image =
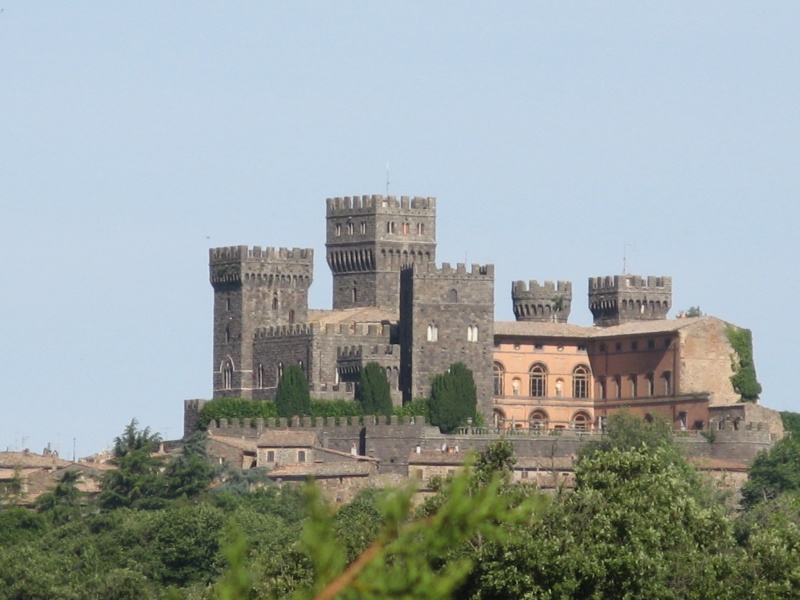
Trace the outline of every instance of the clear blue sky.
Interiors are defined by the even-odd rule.
[[[1,282],[0,449],[27,447],[39,452],[49,441],[65,456],[88,454],[107,446],[133,416],[171,439],[182,432],[182,399],[210,396],[212,291],[208,282],[207,247],[236,244],[313,247],[317,253],[311,307],[330,308],[330,276],[324,261],[324,198],[384,192],[387,160],[393,194],[438,197],[438,261],[496,263],[496,319],[511,320],[510,285],[516,279],[569,279],[576,287],[571,322],[591,324],[585,293],[587,277],[620,273],[626,244],[629,273],[674,276],[674,309],[698,305],[706,312],[753,330],[764,405],[799,411],[789,357],[797,358],[787,340],[800,339],[798,258],[800,163],[800,4],[787,2],[541,3],[389,2],[35,2],[8,0],[0,4],[0,242],[5,257]]]

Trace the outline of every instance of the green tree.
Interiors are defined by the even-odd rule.
[[[308,381],[302,369],[297,365],[289,365],[284,370],[277,387],[275,402],[279,416],[286,418],[309,415],[311,410],[311,401]]]
[[[765,501],[775,498],[784,492],[800,490],[800,439],[790,436],[780,440],[768,451],[761,451],[754,460],[748,470],[748,479],[741,491],[743,504],[747,509]]]
[[[431,423],[440,427],[443,432],[451,432],[460,426],[465,425],[468,418],[475,418],[477,403],[477,394],[472,372],[462,362],[451,365],[448,372],[434,376],[431,385],[431,394],[429,407]]]
[[[705,315],[701,310],[699,306],[693,306],[683,312],[686,317],[701,317]]]
[[[214,474],[214,469],[211,465],[206,452],[206,433],[198,432],[186,439],[183,445],[181,456],[173,459],[167,466],[164,473],[166,479],[167,495],[172,498],[178,498],[183,496],[190,497],[205,491],[212,482]]]
[[[105,473],[101,480],[101,492],[98,498],[98,503],[102,508],[111,509],[126,506],[153,508],[164,506],[165,481],[159,474],[163,463],[161,458],[154,455],[161,441],[159,434],[152,434],[149,427],[139,429],[137,420],[133,419],[121,436],[115,438],[113,463],[118,467]]]
[[[360,404],[365,415],[383,415],[390,416],[393,409],[389,383],[383,370],[377,362],[369,362],[360,371],[359,381],[355,391],[355,400]]]
[[[77,483],[81,475],[80,471],[64,471],[52,491],[44,494],[37,498],[36,505],[39,511],[45,514],[55,523],[61,523],[79,515],[80,493],[77,488]]]

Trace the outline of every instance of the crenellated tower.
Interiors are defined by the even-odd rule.
[[[268,248],[241,246],[211,248],[209,257],[210,281],[214,290],[214,343],[213,398],[226,396],[252,398],[254,385],[253,360],[253,347],[256,330],[262,328],[306,323],[308,307],[308,290],[313,280],[313,249]]]
[[[537,281],[531,280],[530,282],[516,281],[512,283],[512,299],[514,313],[517,321],[547,322],[566,323],[571,310],[572,290],[572,283],[568,281],[560,281],[556,283],[546,280],[542,286]]]
[[[491,417],[492,372],[494,345],[494,265],[472,265],[469,271],[464,263],[453,267],[446,262],[439,268],[431,263],[406,267],[401,273],[400,336],[400,385],[405,402],[429,395],[431,377],[447,371],[452,364],[462,362],[472,371],[476,386],[480,412],[487,418]]]
[[[644,278],[634,275],[616,275],[618,276],[594,277],[589,278],[589,305],[596,326],[613,326],[629,322],[665,319],[671,305],[672,277],[659,277],[651,276]]]
[[[333,309],[374,306],[395,311],[399,310],[399,276],[401,268],[414,264],[423,264],[435,261],[436,241],[436,199],[429,197],[401,197],[376,195],[327,198],[326,258],[333,275]]]

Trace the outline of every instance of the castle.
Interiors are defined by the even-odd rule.
[[[448,473],[463,462],[463,451],[482,449],[502,435],[513,441],[519,462],[515,477],[557,488],[570,478],[571,466],[581,444],[603,428],[608,416],[621,408],[648,420],[658,415],[672,423],[688,455],[706,470],[742,483],[748,464],[759,450],[770,448],[784,433],[779,413],[754,403],[744,402],[732,382],[743,362],[732,336],[746,331],[711,316],[667,318],[672,302],[672,278],[623,275],[589,278],[587,300],[595,322],[591,327],[569,324],[574,289],[570,281],[516,281],[510,286],[515,322],[494,321],[494,265],[436,265],[436,199],[373,195],[327,199],[326,258],[333,275],[332,310],[308,308],[308,291],[313,279],[313,250],[240,246],[210,249],[210,279],[214,292],[213,398],[237,397],[272,401],[285,366],[298,364],[308,377],[312,398],[352,400],[361,367],[375,361],[385,370],[395,405],[429,395],[431,378],[460,361],[473,371],[484,427],[468,426],[446,435],[420,417],[304,418],[212,422],[208,428],[213,457],[241,468],[264,466],[276,482],[315,478],[340,501],[364,485],[382,485],[381,477],[412,477],[422,480]],[[184,435],[195,432],[203,400],[184,402]]]
[[[213,396],[272,400],[285,365],[298,364],[305,372],[315,399],[352,398],[361,367],[375,361],[386,371],[395,404],[429,395],[431,376],[445,371],[452,363],[463,362],[473,371],[484,422],[501,429],[600,429],[608,414],[623,407],[646,418],[660,414],[681,430],[709,428],[715,407],[736,405],[740,397],[731,384],[738,357],[726,334],[733,326],[711,316],[667,320],[673,283],[669,277],[641,277],[628,274],[588,279],[588,301],[595,323],[589,328],[568,323],[574,289],[571,282],[513,281],[511,295],[516,322],[494,321],[494,265],[436,265],[436,198],[371,195],[328,199],[326,214],[326,258],[333,275],[332,311],[308,308],[308,291],[313,279],[313,250],[240,246],[210,249],[210,279],[214,292],[214,345]]]

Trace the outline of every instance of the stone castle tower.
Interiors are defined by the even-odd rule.
[[[494,265],[473,265],[470,272],[463,263],[453,268],[446,262],[439,269],[432,263],[405,268],[401,273],[400,324],[400,385],[404,402],[427,396],[430,391],[430,381],[434,375],[446,372],[453,363],[462,362],[473,372],[479,403],[478,410],[485,415],[491,415],[493,350],[494,346]]]
[[[313,249],[263,248],[259,247],[236,246],[211,249],[209,258],[210,280],[214,290],[213,355],[213,379],[214,397],[227,396],[253,398],[253,343],[256,330],[265,327],[303,323],[307,320],[308,302],[308,290],[313,278]]]
[[[612,326],[630,322],[665,319],[671,305],[672,277],[658,277],[650,276],[645,279],[635,275],[616,275],[618,276],[595,277],[589,278],[589,305],[596,326]]]
[[[512,283],[512,298],[514,314],[517,321],[549,322],[566,323],[571,310],[572,292],[572,283],[568,281],[558,281],[556,285],[551,281],[546,281],[541,286],[537,281],[531,280],[530,282],[518,281]]]
[[[417,197],[411,198],[376,195],[327,199],[326,258],[333,275],[333,310],[360,307],[377,307],[395,311],[399,310],[399,273],[405,265],[435,262],[436,240],[436,202],[434,198]]]

